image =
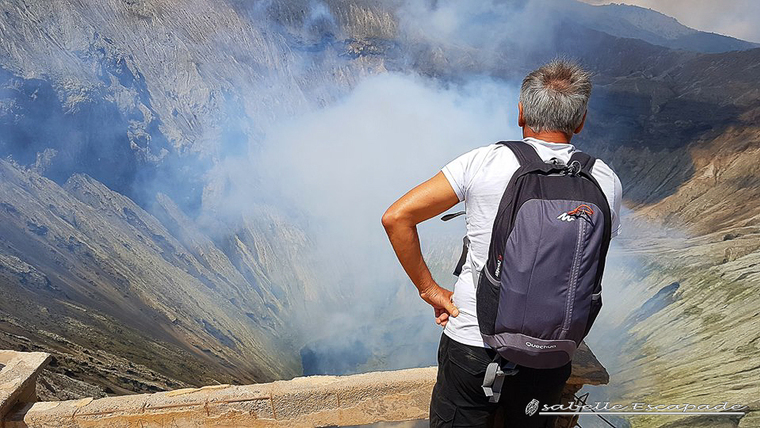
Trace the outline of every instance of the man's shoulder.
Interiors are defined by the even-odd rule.
[[[442,168],[442,172],[452,185],[460,200],[464,200],[470,188],[483,177],[487,177],[488,182],[498,179],[511,170],[510,166],[514,164],[516,170],[518,165],[514,154],[506,146],[496,143],[475,148],[461,155]]]
[[[484,155],[497,149],[504,146],[498,143],[492,143],[490,144],[484,145],[477,147],[473,149],[466,153],[471,153],[474,155]]]
[[[502,153],[500,149],[506,149],[506,147],[497,143],[490,144],[474,148],[469,151],[464,153],[450,163],[452,166],[456,164],[471,170],[478,170],[487,160],[491,158],[496,154]]]
[[[498,142],[479,147],[471,151],[473,160],[474,160],[473,165],[477,171],[485,167],[489,170],[493,168],[502,169],[511,162],[517,162],[517,159],[512,150],[505,145]]]
[[[501,159],[505,156],[516,159],[512,150],[506,145],[499,142],[495,142],[490,144],[478,147],[474,149],[470,152],[473,156],[483,158],[481,159],[486,159],[490,157],[497,157]]]
[[[620,182],[619,178],[615,171],[605,162],[601,159],[597,158],[594,164],[592,172],[595,176],[598,175],[605,178],[618,183]]]

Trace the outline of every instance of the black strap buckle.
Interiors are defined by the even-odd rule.
[[[494,403],[498,403],[500,396],[502,387],[506,376],[511,376],[516,375],[519,371],[515,363],[508,361],[502,367],[500,364],[501,357],[497,354],[493,362],[488,365],[486,371],[482,387],[486,396],[489,397],[489,402]]]
[[[580,162],[576,160],[574,160],[567,165],[565,169],[565,173],[568,175],[575,176],[579,174],[581,172],[582,166]]]
[[[558,158],[554,157],[549,160],[545,162],[549,164],[550,164],[556,168],[562,168],[566,167],[566,166],[565,162]]]

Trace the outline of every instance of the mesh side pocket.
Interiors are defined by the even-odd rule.
[[[597,293],[592,295],[589,313],[588,319],[583,336],[584,339],[589,332],[600,311],[602,306],[601,293]]]
[[[491,280],[486,266],[481,274],[478,282],[476,294],[476,307],[477,317],[481,334],[486,335],[491,335],[495,334],[495,324],[499,303],[499,298],[500,290],[498,284]]]

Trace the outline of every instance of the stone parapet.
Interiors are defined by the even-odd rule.
[[[431,368],[378,372],[348,376],[315,376],[263,384],[241,386],[219,385],[157,393],[92,399],[36,403],[28,409],[21,420],[7,421],[8,427],[176,427],[309,427],[355,425],[384,421],[401,421],[427,417],[429,400],[437,369]]]
[[[36,401],[36,392],[35,392],[37,376],[42,369],[50,360],[50,354],[39,352],[28,352],[30,353],[0,350],[0,420],[4,419],[11,410],[20,403],[28,403]]]
[[[239,386],[229,385],[218,385],[156,393],[54,402],[43,402],[17,406],[5,419],[3,428],[84,427],[144,428],[151,427],[319,427],[360,425],[386,421],[407,421],[427,418],[430,398],[437,372],[435,367],[386,371],[344,376],[313,376],[269,383]],[[607,374],[585,345],[576,356],[568,387],[574,392],[583,384],[597,385],[608,382]]]

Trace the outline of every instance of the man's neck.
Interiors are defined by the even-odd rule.
[[[571,137],[560,131],[549,131],[533,132],[527,125],[523,129],[523,138],[533,138],[544,141],[556,143],[562,143],[569,144]]]

